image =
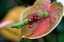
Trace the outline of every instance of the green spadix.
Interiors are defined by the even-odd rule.
[[[20,27],[24,26],[28,24],[29,24],[28,19],[24,19],[24,20],[15,24],[11,25],[12,28],[15,28],[20,29]]]
[[[37,16],[40,18],[48,17],[49,13],[47,12],[38,12]]]
[[[22,21],[12,25],[11,27],[14,28],[20,29],[21,27],[29,24],[27,17],[26,19],[25,19]],[[48,12],[38,12],[37,15],[39,18],[43,18],[48,16]]]

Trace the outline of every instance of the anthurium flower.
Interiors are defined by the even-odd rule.
[[[41,38],[41,37],[45,36],[48,34],[53,30],[55,29],[56,26],[58,25],[62,17],[63,14],[62,13],[63,13],[63,5],[60,2],[54,2],[52,3],[50,2],[50,0],[36,0],[36,1],[33,6],[30,7],[26,9],[23,13],[21,13],[20,20],[21,20],[19,23],[11,27],[17,26],[16,27],[20,28],[21,26],[20,32],[23,39],[24,36],[25,38],[29,38],[29,39],[37,39],[37,38]],[[33,17],[35,15],[36,17]],[[25,21],[26,18],[27,20]],[[37,19],[39,19],[37,20]],[[26,25],[26,24],[28,24]],[[27,18],[28,18],[28,19]],[[36,21],[36,22],[35,21]],[[31,27],[31,28],[30,28]]]

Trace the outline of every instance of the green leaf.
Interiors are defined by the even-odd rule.
[[[45,38],[47,42],[56,42],[57,38],[54,31],[52,32],[46,36],[43,38]]]
[[[23,42],[32,42],[32,40],[30,39],[24,39]]]
[[[64,42],[64,33],[59,33],[58,36],[58,42]]]
[[[64,17],[63,17],[60,23],[57,27],[56,30],[59,32],[64,33]]]
[[[56,2],[56,0],[51,0],[51,2]]]

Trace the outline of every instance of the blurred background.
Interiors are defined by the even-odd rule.
[[[10,28],[10,26],[6,26],[6,27],[0,29],[0,42],[64,42],[64,16],[61,21],[60,24],[57,26],[55,30],[51,32],[50,34],[48,34],[48,35],[42,38],[39,39],[31,40],[31,39],[24,39],[22,40],[20,39],[20,33],[19,33],[19,30],[16,29],[15,30]],[[0,23],[10,19],[9,20],[11,19],[14,20],[15,22],[18,22],[18,20],[20,15],[19,14],[26,8],[30,6],[32,6],[35,1],[35,0],[0,0]],[[51,0],[51,2],[54,2],[58,0]],[[17,17],[17,18],[16,17]],[[16,18],[16,19],[15,18]]]

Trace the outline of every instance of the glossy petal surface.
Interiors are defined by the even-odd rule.
[[[24,27],[21,27],[21,34],[22,36],[27,36],[27,38],[30,38],[30,39],[36,39],[36,38],[39,38],[42,37],[50,33],[59,23],[62,17],[63,14],[62,14],[62,11],[63,11],[63,5],[60,3],[55,2],[50,5],[49,5],[49,3],[47,5],[46,2],[51,2],[49,0],[43,0],[41,4],[40,3],[37,3],[38,1],[36,1],[36,3],[34,4],[35,6],[30,7],[24,11],[24,13],[21,15],[21,18],[22,20],[26,18],[29,18],[32,14],[36,14],[37,12],[42,11],[43,13],[44,11],[48,11],[49,12],[49,16],[47,18],[43,18],[38,21],[37,22],[33,23],[33,27],[31,28],[28,27],[28,25],[24,26]],[[41,5],[41,7],[35,7],[39,5]],[[44,3],[45,2],[45,3]],[[45,5],[44,4],[45,4]],[[43,5],[44,5],[44,6]],[[46,7],[46,8],[45,8]]]

